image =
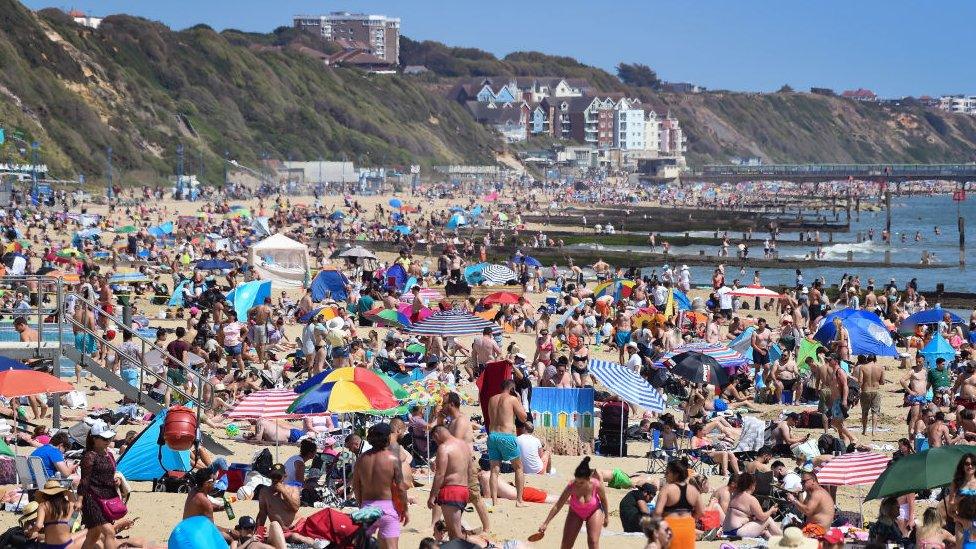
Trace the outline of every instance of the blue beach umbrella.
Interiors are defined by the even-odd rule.
[[[869,311],[848,308],[828,314],[815,334],[814,339],[825,345],[829,345],[836,335],[836,330],[833,323],[834,318],[840,318],[850,337],[851,351],[852,355],[865,354],[872,354],[878,356],[899,356],[892,337],[887,328],[877,315]]]
[[[520,257],[513,258],[513,263],[518,264],[524,264],[533,267],[542,267],[543,265],[540,261],[530,256],[524,256]]]
[[[403,204],[401,200],[396,198],[391,198],[388,202],[389,206],[395,208],[400,208]]]

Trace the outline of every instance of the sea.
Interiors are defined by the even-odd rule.
[[[827,243],[827,234],[820,234],[825,260],[846,261],[848,251],[853,252],[853,261],[878,262],[876,267],[817,266],[801,270],[806,284],[821,276],[827,285],[838,284],[844,274],[858,274],[864,287],[871,277],[878,288],[893,279],[901,289],[913,278],[917,279],[919,289],[936,290],[937,284],[942,283],[945,291],[976,292],[976,199],[959,202],[953,201],[951,195],[892,196],[892,241],[890,245],[881,241],[881,232],[885,229],[886,215],[885,211],[852,213],[850,232],[833,234],[833,243]],[[777,243],[779,257],[800,260],[816,251],[816,244],[798,241],[798,233],[782,233]],[[763,285],[773,286],[794,285],[796,273],[793,268],[776,269],[760,268]],[[687,246],[672,246],[671,252],[680,255],[698,255],[701,249],[709,256],[718,255],[718,246],[691,245]],[[960,267],[959,236],[956,211],[967,223],[966,265]],[[691,267],[694,284],[706,284],[710,279],[711,269],[707,267]],[[650,253],[652,249],[629,246],[610,246],[582,245],[592,248]],[[887,267],[883,265],[886,250],[890,250],[892,263],[916,263],[918,267]],[[741,274],[744,285],[751,283],[754,269],[747,262]],[[940,267],[929,267],[921,264],[924,251],[934,255],[934,260]],[[741,233],[730,233],[730,254],[734,260],[736,238],[741,238]],[[763,253],[762,245],[752,245],[748,255],[761,258]],[[689,236],[714,237],[714,231],[691,231]],[[874,229],[874,239],[858,242],[858,232],[865,240],[869,229]],[[660,274],[662,264],[645,265],[644,273],[656,269]],[[741,272],[734,268],[727,271],[727,279],[736,278]],[[670,236],[677,237],[685,233],[661,233],[658,243]],[[766,235],[757,231],[752,238],[761,239]],[[660,245],[654,251],[661,252]]]

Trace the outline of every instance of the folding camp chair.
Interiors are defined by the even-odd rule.
[[[44,467],[42,459],[39,457],[30,456],[28,459],[29,470],[32,475],[39,488],[44,486],[48,480],[57,480],[62,486],[70,488],[72,487],[72,480],[58,476],[52,477],[48,476]]]
[[[32,492],[37,490],[40,486],[35,482],[30,470],[27,456],[19,456],[14,456],[15,470],[22,492],[17,504],[19,509],[25,497],[30,498]]]

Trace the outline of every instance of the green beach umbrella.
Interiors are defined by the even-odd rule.
[[[410,345],[406,347],[406,351],[411,353],[418,354],[424,354],[426,351],[426,346],[420,343],[416,343]]]
[[[798,369],[802,372],[808,372],[809,368],[806,364],[805,359],[812,356],[814,362],[817,363],[816,353],[817,349],[823,347],[819,342],[805,338],[800,340],[797,355],[797,363]]]
[[[875,482],[866,496],[866,500],[879,499],[945,486],[951,483],[956,468],[961,459],[968,454],[976,454],[976,445],[953,445],[932,448],[923,452],[912,454],[892,462]]]

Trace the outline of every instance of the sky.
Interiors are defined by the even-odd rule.
[[[25,0],[30,8],[54,7],[79,9],[93,15],[127,13],[158,20],[178,30],[203,22],[215,28],[265,32],[290,23],[293,15],[326,13],[341,10],[400,16],[402,33],[414,39],[436,40],[454,46],[477,47],[501,56],[513,51],[534,50],[571,57],[611,71],[620,62],[647,64],[667,81],[697,83],[712,89],[744,91],[774,91],[786,83],[799,91],[814,86],[843,90],[864,87],[886,97],[976,93],[976,41],[972,40],[972,23],[976,18],[976,1],[845,0],[788,1],[778,0],[495,0],[491,2],[468,0],[349,0],[345,2],[300,0],[75,0],[60,5],[58,0]]]

